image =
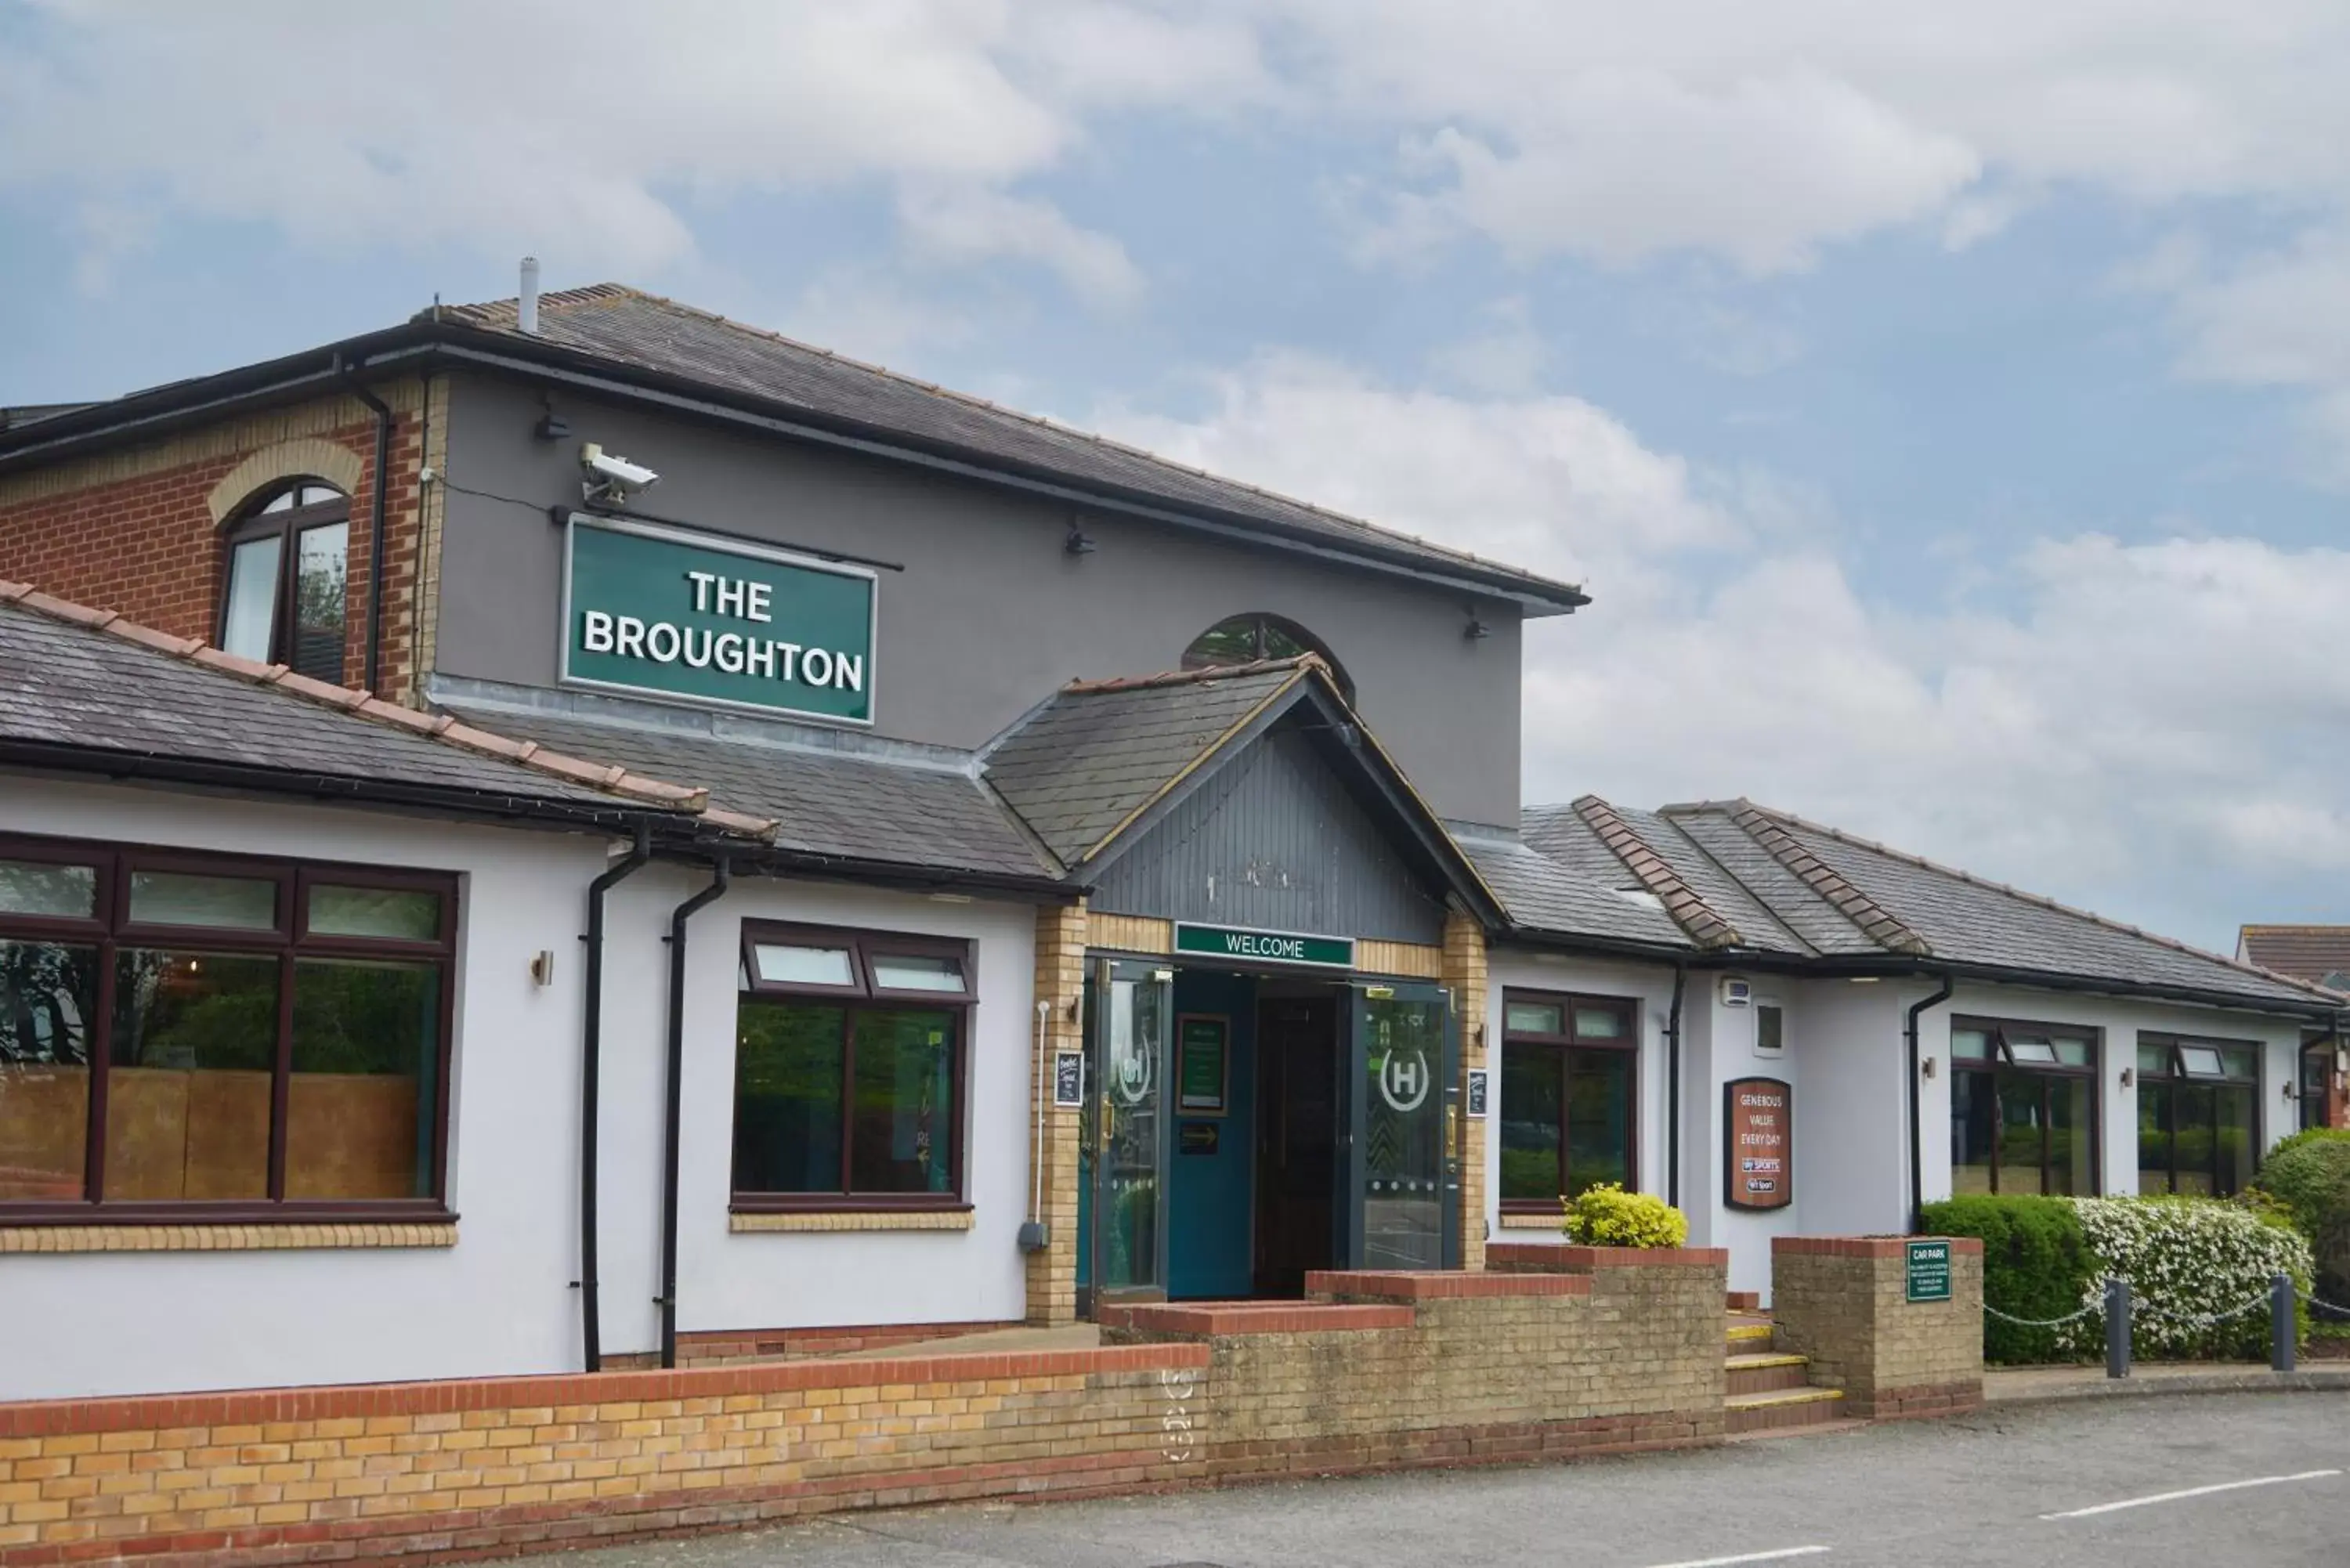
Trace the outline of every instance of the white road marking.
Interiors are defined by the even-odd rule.
[[[2089,1517],[2133,1508],[2247,1489],[2337,1477],[2344,1473],[2340,1469],[2325,1469],[2226,1482],[2150,1495],[2040,1516],[2044,1521]]]
[[[1832,1549],[1824,1545],[1804,1545],[1748,1553],[1714,1557],[1655,1565],[1655,1568],[1730,1568],[1730,1565],[1770,1562],[1828,1552]]]

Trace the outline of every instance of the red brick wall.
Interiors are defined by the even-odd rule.
[[[357,399],[323,398],[264,415],[248,415],[154,441],[0,475],[0,576],[182,636],[216,641],[224,560],[221,530],[210,506],[215,488],[251,455],[289,441],[324,441],[356,459],[348,544],[349,584],[344,684],[365,680],[375,418]],[[420,558],[418,504],[424,426],[420,382],[374,389],[395,410],[385,572],[384,640],[378,691],[394,700],[407,695],[415,672]]]

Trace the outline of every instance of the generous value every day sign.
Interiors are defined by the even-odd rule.
[[[567,522],[562,676],[566,682],[621,689],[684,700],[866,723],[871,722],[876,582],[871,571],[651,524],[577,514]]]

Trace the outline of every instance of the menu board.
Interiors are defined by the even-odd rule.
[[[1725,1084],[1725,1203],[1735,1210],[1773,1210],[1792,1201],[1792,1085],[1776,1078],[1746,1077]]]

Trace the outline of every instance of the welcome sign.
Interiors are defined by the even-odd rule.
[[[573,514],[567,524],[562,678],[564,681],[694,701],[864,723],[872,722],[876,580],[869,570],[649,524]]]

